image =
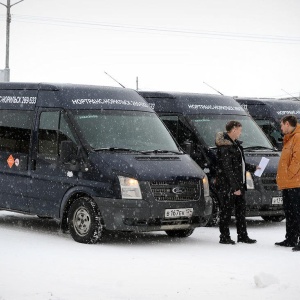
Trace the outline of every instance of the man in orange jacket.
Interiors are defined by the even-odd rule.
[[[300,231],[300,124],[298,124],[295,116],[287,115],[281,119],[281,130],[284,135],[283,147],[282,152],[278,166],[277,175],[277,184],[280,190],[282,190],[283,199],[283,203],[286,219],[286,235],[284,241],[275,243],[276,246],[293,247],[292,251],[300,251],[299,235]]]

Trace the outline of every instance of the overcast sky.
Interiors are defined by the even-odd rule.
[[[127,87],[136,89],[136,76],[139,80],[139,89],[209,93],[216,93],[202,82],[205,82],[226,95],[269,97],[289,96],[282,89],[295,96],[300,96],[300,0],[130,0],[25,0],[11,8],[12,13],[10,55],[11,81],[64,82],[119,86],[103,72],[105,71]],[[5,31],[6,9],[0,4],[0,69],[5,68]],[[11,0],[12,5],[19,0]],[[0,1],[6,4],[6,0]]]

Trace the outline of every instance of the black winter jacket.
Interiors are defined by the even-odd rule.
[[[243,149],[239,140],[233,141],[226,132],[220,132],[216,135],[217,157],[217,163],[216,186],[217,190],[222,193],[232,193],[239,190],[245,191],[247,188],[245,183],[243,183],[243,176],[242,157],[243,155],[244,162],[245,160]],[[256,166],[245,162],[245,174],[244,174],[246,179],[246,171],[254,172],[256,170]]]

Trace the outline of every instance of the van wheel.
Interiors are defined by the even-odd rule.
[[[281,216],[283,215],[279,216],[261,216],[264,221],[271,222],[280,222],[285,219],[285,216]]]
[[[99,211],[96,205],[93,200],[87,197],[81,197],[74,201],[71,206],[68,213],[68,224],[71,235],[74,240],[80,243],[91,244],[95,243],[102,238],[103,234],[103,230],[102,219]]]
[[[171,237],[175,237],[182,238],[189,237],[194,231],[194,229],[188,229],[184,230],[167,230],[165,231],[168,236]]]
[[[205,226],[207,227],[211,227],[218,226],[220,221],[220,208],[219,203],[217,198],[213,197],[212,196],[213,203],[212,214],[209,220]]]

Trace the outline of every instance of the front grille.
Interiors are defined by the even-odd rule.
[[[270,191],[277,191],[278,189],[276,182],[276,174],[274,173],[266,173],[261,179],[262,184],[265,190]]]
[[[154,181],[150,183],[151,190],[154,197],[157,201],[194,201],[199,200],[201,192],[200,187],[200,181],[180,181],[176,182],[172,181]]]

